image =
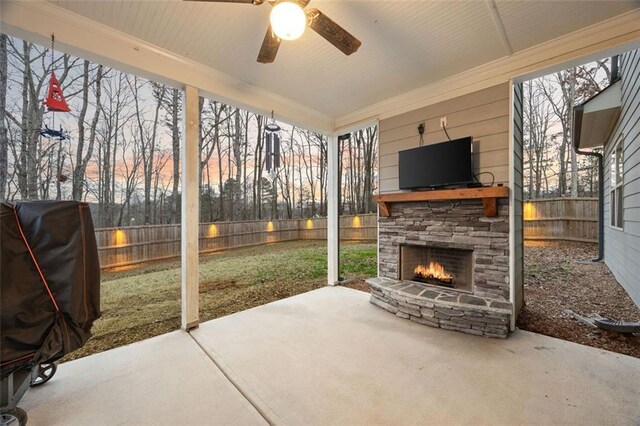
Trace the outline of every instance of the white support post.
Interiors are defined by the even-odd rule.
[[[328,285],[332,286],[336,285],[339,279],[339,218],[338,205],[339,197],[338,176],[339,170],[338,153],[339,149],[337,136],[333,135],[328,137],[327,158],[328,175],[327,178],[327,231],[328,256]]]
[[[515,136],[514,131],[515,110],[514,99],[514,80],[509,80],[509,131],[508,135],[509,139],[509,231],[509,299],[512,305],[512,310],[509,327],[511,332],[515,331],[516,325],[516,298],[515,300],[516,285],[515,281],[516,277],[516,256],[515,210],[517,201],[522,203],[522,200],[516,200],[515,172],[516,163],[514,141]],[[525,242],[521,241],[519,243],[523,244]]]
[[[181,221],[181,325],[184,330],[189,330],[197,327],[199,323],[199,281],[198,265],[199,249],[199,154],[199,89],[186,85],[183,94],[183,135],[181,143],[182,180]]]

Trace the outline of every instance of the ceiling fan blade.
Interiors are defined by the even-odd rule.
[[[262,4],[264,0],[184,0],[182,1],[203,2],[213,2],[228,3],[232,3],[249,4],[258,5]]]
[[[257,61],[261,63],[271,63],[274,61],[280,45],[281,40],[273,32],[270,24],[266,33],[258,56]]]
[[[361,45],[360,41],[340,26],[317,9],[311,9],[307,12],[308,26],[340,50],[347,55],[350,55],[358,50]]]

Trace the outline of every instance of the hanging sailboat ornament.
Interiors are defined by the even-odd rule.
[[[280,136],[279,134],[281,127],[275,123],[272,111],[272,122],[265,127],[266,166],[267,172],[274,171],[280,167]]]
[[[40,131],[40,135],[48,139],[54,139],[60,141],[66,140],[70,138],[69,133],[68,135],[61,126],[59,130],[51,129],[45,124],[43,129]]]
[[[51,75],[48,88],[48,94],[44,102],[49,112],[69,112],[70,109],[65,99],[59,82],[55,74],[54,67],[54,43],[55,41],[54,36],[52,33],[51,42]]]

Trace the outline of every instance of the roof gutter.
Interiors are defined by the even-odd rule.
[[[610,80],[610,84],[613,84],[618,79],[619,75],[619,55],[616,55],[611,58],[612,63],[611,67]]]
[[[601,262],[604,258],[604,175],[604,159],[603,154],[591,151],[582,151],[579,149],[580,143],[580,130],[582,125],[582,121],[584,109],[584,104],[574,107],[574,129],[573,133],[574,137],[573,145],[574,149],[577,154],[595,157],[598,161],[598,187],[599,191],[598,198],[598,254],[597,258],[592,259],[592,262]]]
[[[590,261],[597,262],[603,261],[604,257],[604,180],[604,159],[603,154],[590,151],[582,151],[574,146],[576,154],[596,157],[598,161],[598,187],[599,191],[598,198],[598,256]]]
[[[584,110],[584,104],[574,107],[574,114],[573,145],[574,149],[577,154],[589,156],[597,158],[598,162],[598,186],[599,190],[598,197],[598,256],[591,261],[598,262],[603,261],[604,257],[604,157],[602,153],[590,151],[584,151],[580,150],[580,141],[582,121]],[[610,85],[614,84],[619,78],[618,70],[619,56],[614,56],[612,59],[612,67],[610,77]]]

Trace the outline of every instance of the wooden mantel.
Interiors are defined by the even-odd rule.
[[[482,199],[483,203],[484,211],[486,217],[494,217],[498,215],[497,202],[497,198],[507,198],[509,195],[509,188],[504,186],[496,186],[494,187],[468,188],[458,189],[433,190],[408,192],[388,193],[375,195],[371,198],[380,205],[380,215],[387,217],[391,215],[390,203],[407,202],[434,201],[440,201],[470,199]]]

